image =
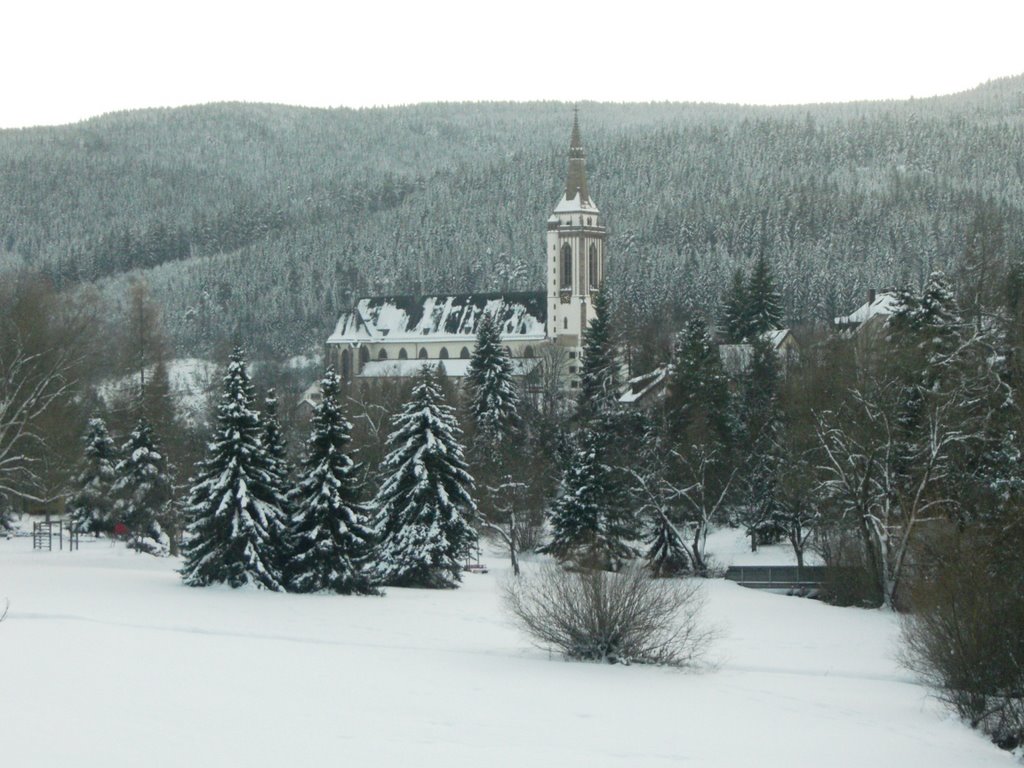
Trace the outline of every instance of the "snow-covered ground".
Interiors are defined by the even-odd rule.
[[[84,542],[79,552],[34,553],[27,537],[0,542],[0,599],[10,598],[10,614],[0,626],[0,757],[4,766],[291,766],[295,765],[541,767],[666,766],[793,768],[808,766],[971,768],[1014,765],[1013,759],[940,710],[894,661],[898,625],[892,615],[761,593],[718,580],[707,583],[707,618],[722,629],[714,654],[718,668],[695,674],[668,669],[569,663],[532,646],[507,621],[500,608],[498,586],[505,570],[494,556],[490,575],[468,575],[461,590],[442,592],[390,589],[385,599],[287,595],[225,588],[191,589],[180,585],[175,561],[138,555],[104,542]]]
[[[711,531],[706,541],[706,551],[713,567],[724,568],[731,566],[757,566],[796,565],[796,558],[791,545],[787,542],[760,546],[756,552],[751,552],[749,539],[742,528],[733,528],[722,526]],[[821,559],[815,552],[806,551],[804,561],[806,565],[821,565]]]

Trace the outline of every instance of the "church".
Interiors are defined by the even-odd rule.
[[[570,389],[579,386],[577,373],[584,331],[594,317],[593,299],[604,278],[606,231],[599,211],[588,191],[585,154],[580,134],[578,115],[574,115],[569,150],[567,179],[564,193],[546,222],[546,290],[526,292],[420,296],[406,295],[358,298],[352,310],[342,315],[327,342],[327,360],[335,365],[343,380],[352,381],[412,376],[425,364],[442,364],[448,376],[457,378],[466,375],[480,320],[488,312],[496,318],[502,330],[502,339],[512,355],[515,375],[528,376],[540,363],[545,344],[561,348],[567,361],[565,380]]]

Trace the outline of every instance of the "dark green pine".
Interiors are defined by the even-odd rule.
[[[379,594],[364,571],[365,562],[373,556],[373,533],[368,523],[366,509],[361,502],[357,477],[358,466],[350,456],[351,425],[345,417],[339,397],[340,382],[334,368],[329,368],[321,383],[321,398],[312,415],[310,436],[298,483],[291,497],[294,512],[291,532],[292,554],[289,565],[291,587],[298,592],[330,591],[341,594]]]
[[[261,588],[280,590],[284,584],[279,566],[282,555],[278,548],[285,537],[286,525],[282,509],[283,503],[272,466],[264,445],[264,433],[255,407],[255,396],[242,351],[236,348],[231,356],[217,413],[215,432],[206,458],[198,467],[197,477],[191,490],[187,512],[190,518],[184,550],[185,562],[181,572],[184,582],[192,587],[224,582],[233,587],[251,584]]]

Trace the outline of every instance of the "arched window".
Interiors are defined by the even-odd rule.
[[[448,351],[446,347],[442,347],[439,354],[439,358],[442,359],[449,359],[449,355]]]
[[[566,329],[568,328],[568,318],[566,317],[564,318],[563,319],[563,328]]]
[[[572,249],[569,243],[565,243],[562,248],[561,254],[562,258],[561,287],[562,290],[572,290]]]
[[[403,360],[408,359],[408,355],[405,349],[401,348],[398,356],[400,360]]]
[[[378,356],[378,360],[387,360],[388,358],[387,351],[383,348],[379,350]]]
[[[462,347],[460,354],[460,359],[468,359],[471,357],[471,353],[467,347]]]
[[[426,348],[421,348],[418,354],[419,359],[426,359],[428,358],[428,354]]]
[[[349,350],[344,350],[341,355],[340,365],[341,371],[341,378],[345,380],[349,379],[351,375],[351,354]]]
[[[364,346],[360,348],[359,357],[361,363],[364,364],[370,361],[370,353],[368,348]]]
[[[535,356],[534,350],[532,346],[526,346],[522,355],[526,358],[534,358]]]
[[[598,278],[598,258],[596,245],[591,244],[589,251],[589,285],[591,290],[595,290],[599,287]]]

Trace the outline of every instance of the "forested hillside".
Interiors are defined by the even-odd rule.
[[[340,312],[357,294],[538,288],[541,284],[544,222],[563,185],[571,109],[563,103],[526,104],[440,104],[353,111],[233,104],[118,113],[63,127],[0,131],[0,271],[26,265],[51,275],[61,289],[94,282],[110,302],[115,323],[131,277],[146,276],[178,353],[201,354],[232,336],[266,354],[316,349]],[[592,191],[610,226],[611,281],[620,307],[631,309],[634,323],[692,306],[713,315],[733,271],[763,253],[773,263],[791,324],[829,318],[856,302],[868,287],[921,282],[934,267],[959,275],[969,236],[984,235],[992,256],[1005,260],[1024,251],[1024,76],[995,81],[970,92],[927,100],[772,108],[681,104],[579,105]]]

